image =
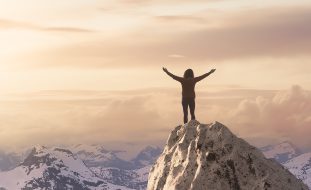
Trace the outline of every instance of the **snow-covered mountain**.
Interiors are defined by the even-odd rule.
[[[154,146],[147,146],[147,147],[140,151],[138,155],[133,159],[132,158],[132,163],[134,164],[136,168],[141,168],[146,166],[153,165],[154,164],[156,160],[162,152],[162,149],[160,147]]]
[[[298,178],[302,180],[311,190],[311,152],[304,153],[301,151],[294,145],[290,142],[286,141],[279,144],[274,145],[270,145],[262,148],[261,149],[266,157],[269,158],[273,158],[280,163]]]
[[[262,167],[269,165],[263,161],[261,156],[259,161],[254,161],[259,153],[250,152],[250,157],[246,156],[246,153],[239,155],[241,151],[249,151],[249,149],[243,150],[236,148],[237,144],[241,143],[236,138],[227,128],[218,123],[211,125],[200,125],[192,120],[185,128],[180,127],[175,129],[171,135],[175,136],[176,140],[175,145],[170,136],[171,150],[166,149],[161,156],[162,149],[155,146],[147,146],[140,151],[132,160],[124,160],[118,157],[118,151],[107,150],[103,145],[91,145],[83,144],[68,146],[60,148],[37,146],[33,149],[26,148],[23,150],[12,152],[0,151],[0,190],[2,186],[8,189],[38,189],[55,187],[59,189],[128,189],[145,190],[147,187],[149,171],[159,156],[163,159],[163,154],[168,151],[172,151],[165,159],[182,159],[178,170],[182,171],[180,177],[186,174],[191,178],[191,172],[189,172],[189,167],[200,168],[193,162],[198,159],[204,159],[204,154],[206,154],[206,161],[201,163],[197,161],[200,165],[201,169],[194,170],[196,178],[201,175],[202,168],[217,175],[221,175],[227,179],[232,187],[237,187],[241,182],[238,174],[234,173],[233,168],[242,175],[251,174],[255,172],[258,176],[262,170],[257,168],[259,163],[264,163]],[[259,148],[267,158],[273,158],[284,165],[291,172],[311,188],[311,153],[302,153],[296,146],[286,141],[279,144]],[[244,165],[251,161],[248,172],[240,168],[237,157],[248,160]],[[206,147],[202,151],[194,150],[199,142]],[[266,186],[272,185],[266,180],[261,179],[256,181],[258,184],[266,182]],[[197,133],[204,136],[203,130],[211,134],[204,134],[209,140],[197,136]],[[223,170],[214,166],[217,161],[222,164]],[[216,143],[224,145],[217,148],[211,146]],[[212,133],[221,139],[215,139]],[[214,128],[223,128],[218,131]],[[225,152],[220,154],[220,149]],[[172,165],[178,166],[176,162]],[[250,150],[256,149],[253,146]],[[172,156],[173,153],[178,155]],[[240,186],[242,190],[244,186]],[[231,153],[228,152],[231,148]]]
[[[268,158],[273,158],[280,163],[284,163],[289,160],[302,154],[302,151],[301,151],[294,145],[290,142],[288,141],[284,141],[284,142],[274,145],[270,145],[260,148],[264,155]]]
[[[19,165],[28,155],[32,149],[26,148],[18,151],[14,151],[8,150],[10,151],[4,150],[0,150],[0,171],[7,171],[12,169]]]
[[[152,146],[148,146],[141,150],[134,159],[128,161],[120,159],[117,155],[118,151],[112,151],[105,149],[103,145],[94,145],[80,144],[58,148],[52,147],[48,148],[43,146],[38,145],[33,149],[27,149],[17,152],[4,153],[0,154],[0,167],[4,168],[0,174],[0,188],[5,187],[8,189],[18,189],[24,187],[29,187],[33,188],[37,186],[39,189],[48,186],[59,185],[56,187],[63,187],[63,185],[68,184],[68,188],[71,186],[77,188],[84,189],[105,189],[107,183],[109,187],[116,187],[122,189],[133,189],[142,190],[146,189],[149,171],[152,165],[158,157],[161,152],[159,147]],[[85,176],[81,171],[85,171],[89,179],[98,180],[98,186],[90,186],[95,181],[90,181],[84,180]],[[84,183],[79,179],[83,179],[88,185],[83,187]],[[75,163],[75,167],[72,168],[68,163]],[[73,171],[71,172],[63,172],[65,171]],[[69,179],[69,182],[64,182]],[[56,176],[55,171],[58,172]]]
[[[113,190],[122,189],[129,189],[124,187],[114,185],[106,182],[94,174],[83,162],[83,161],[75,157],[71,151],[59,148],[48,148],[41,146],[36,146],[27,157],[19,166],[12,170],[0,173],[0,188],[4,188],[9,190],[14,189],[76,189],[87,190],[91,189],[106,190],[115,189]]]
[[[299,180],[281,165],[274,160],[266,158],[260,150],[250,145],[245,141],[237,137],[225,126],[217,122],[207,125],[201,124],[196,121],[191,121],[183,126],[178,126],[171,132],[164,150],[160,157],[150,171],[147,190],[193,190],[216,189],[229,190],[233,189],[237,190],[242,189],[256,189],[260,190],[269,189],[296,190],[306,190],[309,188]]]
[[[289,160],[283,164],[287,169],[297,177],[302,180],[303,180],[304,183],[308,185],[311,190],[311,152],[308,153],[305,153],[298,156],[290,160]]]
[[[106,181],[110,183],[119,185],[138,190],[145,190],[147,186],[148,177],[150,168],[151,168],[151,164],[142,168],[133,170],[127,170],[116,168],[110,168],[100,167],[90,168],[91,170]]]
[[[135,169],[135,167],[131,162],[120,159],[115,153],[114,151],[109,151],[105,149],[102,145],[92,145],[81,144],[77,145],[68,147],[74,154],[76,156],[85,162],[85,164],[89,167],[114,167],[122,169]]]
[[[100,166],[94,167],[90,167],[91,170],[106,181],[110,183],[119,185],[139,190],[145,190],[147,186],[148,177],[150,168],[155,162],[155,161],[161,153],[161,148],[154,146],[147,146],[138,153],[136,157],[128,162],[132,165],[132,169],[124,169],[124,167],[115,166],[115,167]]]
[[[0,151],[0,171],[7,171],[12,169],[18,165],[23,159],[15,153],[14,152],[10,153],[7,153],[3,151]]]

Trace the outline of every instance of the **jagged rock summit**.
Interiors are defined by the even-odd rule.
[[[147,190],[282,190],[306,190],[309,188],[276,161],[265,158],[260,150],[252,146],[242,139],[236,136],[225,126],[218,122],[210,124],[201,124],[197,121],[193,120],[182,126],[178,126],[171,132],[163,152],[150,171]]]

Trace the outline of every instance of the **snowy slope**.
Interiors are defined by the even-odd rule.
[[[76,156],[85,162],[85,164],[89,167],[114,167],[122,169],[133,169],[135,168],[132,163],[121,159],[112,151],[109,151],[105,149],[102,145],[92,145],[81,144],[69,147],[68,147],[74,154]]]
[[[261,150],[267,158],[273,158],[280,163],[283,163],[295,157],[299,156],[302,152],[294,145],[290,142],[289,141],[285,141],[283,142],[275,145],[271,145],[260,148]]]
[[[99,176],[100,176],[106,181],[110,183],[118,185],[125,186],[129,188],[133,188],[139,190],[145,190],[147,186],[148,177],[151,166],[155,163],[155,161],[161,153],[161,148],[154,146],[147,146],[139,152],[135,158],[131,160],[132,163],[135,169],[124,169],[116,167],[91,167],[90,169]]]
[[[28,148],[24,148],[26,149],[12,151],[10,150],[0,150],[0,171],[7,171],[12,169],[19,165],[27,156],[30,152],[30,149]]]
[[[260,150],[250,145],[242,139],[238,138],[225,126],[217,122],[207,125],[201,124],[196,121],[191,121],[183,126],[178,126],[171,132],[164,150],[154,166],[153,166],[149,175],[148,185],[147,190],[156,190],[160,189],[167,190],[195,190],[216,189],[229,190],[233,189],[237,190],[241,189],[246,190],[250,189],[257,190],[271,189],[284,190],[306,190],[309,188],[287,170],[274,160],[267,159]]]
[[[29,155],[19,166],[12,170],[0,173],[0,186],[10,190],[13,189],[79,189],[98,189],[102,190],[107,189],[128,189],[107,183],[102,179],[96,176],[92,171],[88,169],[82,161],[74,156],[69,150],[57,148],[48,148],[41,146],[36,146]]]
[[[65,151],[80,162],[75,165],[81,165],[85,168],[98,176],[103,181],[119,186],[125,186],[121,188],[146,189],[149,171],[152,165],[158,157],[161,152],[160,148],[155,146],[148,146],[141,150],[134,159],[127,161],[119,158],[116,151],[112,151],[105,149],[103,145],[98,145],[78,144],[80,145],[62,146],[64,148],[48,148],[39,145],[35,147],[37,152],[46,152],[43,154],[48,154],[57,158],[63,160],[64,152]],[[29,153],[33,154],[28,147],[27,151],[23,150],[9,153],[3,152],[2,157],[0,156],[0,164],[2,163],[3,168],[6,168],[6,171],[11,169],[11,171],[1,173],[0,177],[11,179],[16,178],[13,176],[20,176],[17,180],[5,180],[6,185],[0,178],[0,186],[13,187],[19,188],[23,185],[17,187],[16,183],[24,184],[27,182],[21,182],[20,177],[25,178],[25,181],[29,181],[34,177],[30,175],[25,176],[26,168],[24,165],[27,163]],[[41,167],[39,174],[46,175],[54,170],[52,169]],[[75,169],[75,172],[80,174],[81,171]],[[11,158],[18,158],[16,161]],[[41,154],[37,154],[38,157]],[[27,159],[23,162],[25,158]],[[26,156],[25,153],[28,153]]]
[[[308,185],[311,190],[311,153],[304,153],[284,163],[284,166],[292,173],[297,177],[302,180],[303,180],[304,183]]]
[[[160,147],[154,146],[148,146],[139,152],[139,153],[133,160],[132,158],[132,163],[134,164],[136,168],[141,168],[146,166],[153,165],[154,164],[156,160],[159,156],[161,154],[162,150]]]
[[[148,176],[151,166],[147,166],[145,167],[140,169],[134,170],[127,170],[116,168],[108,168],[102,167],[90,168],[91,170],[106,181],[112,184],[114,184],[138,190],[145,190],[147,186]]]
[[[13,153],[7,153],[3,151],[0,151],[0,171],[7,171],[12,169],[16,167],[22,160],[22,158],[20,158],[17,154]]]

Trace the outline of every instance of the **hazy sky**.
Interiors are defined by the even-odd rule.
[[[227,125],[238,135],[257,145],[287,139],[305,147],[311,147],[311,141],[309,137],[311,124],[311,63],[311,2],[307,0],[294,1],[290,0],[195,0],[191,1],[179,0],[56,0],[0,0],[0,146],[20,146],[36,144],[104,143],[108,144],[127,143],[139,146],[145,144],[163,144],[172,128],[182,122],[182,111],[180,103],[180,85],[165,75],[161,70],[162,66],[181,76],[186,68],[193,68],[196,75],[206,73],[212,68],[218,69],[214,74],[197,86],[197,111],[198,120],[205,123],[217,120]]]

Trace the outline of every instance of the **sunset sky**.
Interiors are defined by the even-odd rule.
[[[124,144],[139,147],[149,144],[163,145],[171,129],[182,123],[180,84],[168,77],[162,70],[163,65],[177,75],[182,75],[187,68],[192,68],[196,75],[204,74],[213,68],[217,69],[215,73],[197,85],[197,119],[202,123],[207,123],[217,120],[225,124],[236,134],[257,146],[289,139],[303,148],[311,148],[311,76],[311,0],[194,0],[190,1],[180,0],[45,0],[0,0],[0,147],[61,144],[102,143],[114,148]]]

